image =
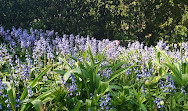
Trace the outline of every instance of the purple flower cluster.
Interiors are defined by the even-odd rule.
[[[137,80],[144,78],[143,79],[145,80],[152,76],[152,75],[154,72],[154,68],[148,69],[146,67],[142,66],[142,70],[139,70],[137,67],[136,71],[137,75],[136,73]]]
[[[105,68],[103,71],[102,75],[104,80],[105,78],[109,79],[111,74],[113,74],[113,72],[111,68]]]
[[[72,81],[71,85],[68,86],[68,91],[70,92],[70,96],[74,95],[72,93],[77,90],[76,79],[76,78],[72,73],[70,78]]]
[[[2,104],[0,102],[0,109],[2,109]]]
[[[70,83],[66,83],[66,82],[63,78],[63,76],[61,76],[61,85],[63,88],[66,84],[67,86],[67,88],[69,92],[69,96],[72,96],[74,91],[78,90],[77,89],[76,81],[76,77],[72,74],[71,74],[70,78],[72,82]]]
[[[164,103],[161,98],[159,98],[157,97],[154,101],[154,103],[156,103],[158,108],[163,108],[164,106],[163,107]]]
[[[108,111],[113,108],[111,103],[111,99],[110,94],[109,92],[104,99],[104,97],[100,97],[102,98],[98,101],[100,101],[100,104],[101,110],[99,111],[103,110]]]
[[[187,93],[184,88],[186,87],[182,86],[181,90],[182,94],[185,94],[186,96]]]
[[[34,96],[33,95],[32,87],[30,86],[28,86],[28,96],[30,97]]]
[[[174,91],[175,93],[176,89],[175,85],[172,79],[171,80],[171,76],[167,76],[169,77],[165,80],[167,81],[165,82],[161,80],[160,79],[159,86],[160,84],[160,89],[164,90],[162,91],[164,92],[168,92],[166,93]]]

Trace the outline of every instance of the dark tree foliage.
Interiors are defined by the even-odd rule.
[[[50,30],[54,30],[62,34],[79,34],[84,36],[89,35],[93,36],[98,39],[102,39],[107,38],[111,40],[113,39],[134,40],[139,40],[140,42],[144,42],[148,45],[152,45],[156,43],[159,39],[164,39],[170,42],[179,42],[188,40],[187,33],[188,25],[187,23],[188,19],[188,15],[187,0],[0,0],[0,25],[4,26],[6,29],[10,29],[12,26],[25,28],[27,29],[31,27],[38,29]]]

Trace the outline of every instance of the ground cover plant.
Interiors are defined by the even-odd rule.
[[[150,110],[158,111],[169,110],[173,111],[180,110],[188,110],[188,97],[187,93],[188,89],[188,42],[179,44],[168,44],[164,41],[159,41],[157,45],[148,47],[141,43],[137,42],[128,45],[128,47],[122,47],[119,41],[110,41],[107,39],[100,41],[94,38],[70,35],[63,35],[63,37],[59,37],[57,32],[51,31],[46,31],[30,29],[30,31],[19,28],[17,29],[13,27],[12,30],[5,30],[1,26],[0,33],[0,110],[25,111],[29,111],[33,110],[40,111],[60,111],[64,110],[81,111],[108,111],[106,110],[115,111],[119,110],[121,111],[130,110],[128,111],[143,110],[143,111]]]

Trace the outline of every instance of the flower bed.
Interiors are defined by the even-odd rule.
[[[158,42],[157,46],[148,47],[141,43],[137,42],[128,44],[127,48],[123,47],[118,41],[110,41],[107,39],[100,41],[94,38],[70,35],[63,35],[63,37],[59,37],[58,34],[53,31],[34,30],[31,28],[29,32],[26,30],[13,28],[12,31],[8,30],[6,32],[1,26],[0,35],[0,109],[17,111],[24,110],[50,111],[57,110],[72,110],[76,111],[81,110],[94,111],[101,110],[110,110],[112,111],[121,110],[187,110],[188,108],[188,97],[187,93],[188,89],[188,43],[175,44],[171,45],[161,41]]]

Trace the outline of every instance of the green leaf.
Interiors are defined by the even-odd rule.
[[[112,67],[112,71],[114,71],[121,67],[124,63],[125,65],[125,62],[120,62],[116,64]]]
[[[42,94],[35,99],[38,100],[43,100],[48,97],[51,97],[53,93],[55,90],[56,89],[51,89],[53,90],[50,90]]]
[[[9,88],[7,89],[8,93],[8,96],[11,102],[11,106],[14,111],[15,111],[15,98],[16,94],[15,96],[15,90],[13,88]]]
[[[100,88],[101,80],[100,76],[98,75],[96,75],[96,80],[95,85],[96,89]]]
[[[40,100],[35,100],[31,102],[35,108],[36,111],[43,111],[42,107],[43,109],[43,105],[41,100]]]
[[[152,79],[151,83],[154,84],[158,82],[161,78],[161,76],[156,76]]]
[[[183,107],[188,110],[188,103],[186,105],[185,103]]]
[[[111,85],[109,86],[110,90],[115,89],[116,90],[121,89],[123,88],[117,85]]]
[[[75,74],[73,73],[81,73],[81,70],[78,68],[74,69],[73,69],[66,72],[63,77],[64,80],[67,81],[71,74],[71,73]]]
[[[70,55],[67,56],[73,59],[73,60],[77,61],[79,60],[74,57]]]
[[[157,62],[160,63],[160,54],[161,54],[158,50],[157,55]]]
[[[27,87],[30,86],[33,88],[39,80],[40,79],[41,79],[43,75],[47,73],[47,71],[53,66],[50,66],[48,67],[39,74],[34,80],[35,81],[32,81],[24,90],[21,96],[20,100],[24,100],[26,97],[28,93],[28,88]]]
[[[90,79],[91,79],[91,77],[92,75],[85,70],[83,69],[81,69],[81,72],[83,73],[81,73],[85,78]]]
[[[79,111],[80,108],[83,102],[82,100],[79,100],[76,105],[74,109],[74,111]]]
[[[67,60],[60,57],[58,58],[63,61],[71,70],[72,68],[72,67],[67,61]]]
[[[106,46],[102,53],[99,60],[99,61],[103,62],[102,61],[104,57],[104,55],[107,49],[107,48]]]
[[[172,74],[177,78],[178,82],[178,83],[182,85],[182,75],[181,74],[176,67],[174,67],[170,64],[164,63],[165,66],[169,67],[172,71],[173,73]]]
[[[142,103],[141,108],[143,111],[147,111],[147,110],[144,104],[143,105]]]
[[[47,97],[41,102],[45,102],[46,103],[51,101],[55,98],[53,97]]]
[[[26,102],[24,101],[28,101],[26,100],[21,101],[24,103],[24,102],[27,104],[22,104],[21,109],[21,111],[27,111],[32,107],[32,103],[30,102]]]
[[[63,75],[67,72],[64,70],[55,70],[53,71],[59,74]]]
[[[117,109],[113,108],[108,111],[117,111]]]
[[[51,69],[52,66],[50,66],[48,67],[39,74],[34,80],[34,82],[33,80],[29,86],[34,87],[37,82],[42,78],[42,76],[46,74],[49,69]]]
[[[169,65],[172,65],[169,59],[171,57],[169,57],[164,53],[166,52],[161,51],[157,46],[157,48],[161,54],[162,54]]]
[[[101,81],[100,87],[98,91],[99,93],[100,91],[101,96],[104,95],[108,90],[109,92],[109,82],[103,82]]]
[[[109,83],[114,79],[119,76],[123,74],[130,68],[134,67],[135,66],[130,66],[126,68],[121,68],[119,73],[119,70],[118,73],[116,72],[113,73],[108,81]]]
[[[188,85],[188,74],[182,74],[183,84],[184,86]]]
[[[86,109],[87,111],[90,107],[91,109],[92,100],[88,99],[86,99]]]
[[[91,63],[92,63],[91,66],[95,65],[94,60],[94,59],[91,49],[90,45],[89,44],[88,54],[89,52]]]

